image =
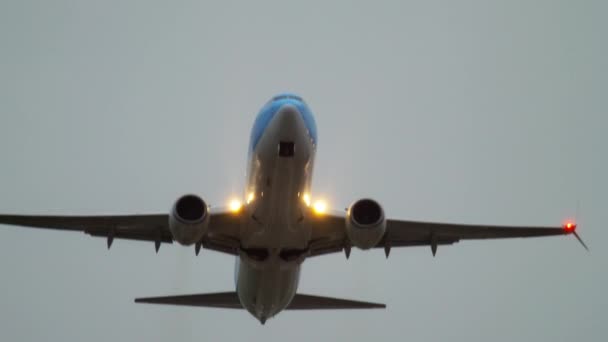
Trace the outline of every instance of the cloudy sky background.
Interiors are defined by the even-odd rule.
[[[0,212],[32,214],[116,214],[166,212],[179,195],[194,191],[213,204],[222,204],[243,188],[249,130],[257,110],[275,93],[292,90],[305,98],[316,115],[320,138],[313,193],[327,198],[338,209],[363,196],[375,197],[393,218],[473,223],[555,225],[578,211],[579,231],[592,250],[588,254],[572,237],[501,241],[464,242],[440,248],[435,259],[428,248],[394,249],[388,262],[381,251],[354,252],[348,262],[341,253],[304,263],[300,292],[389,303],[386,311],[283,312],[263,326],[246,312],[133,304],[132,299],[141,296],[233,290],[233,257],[207,251],[195,258],[193,248],[164,245],[156,256],[153,244],[117,240],[108,252],[105,241],[82,234],[0,226],[0,340],[179,341],[254,339],[276,341],[407,339],[414,341],[603,341],[608,331],[606,323],[608,277],[606,248],[607,140],[607,4],[603,1],[297,1],[216,2],[202,1],[0,1],[0,8]]]

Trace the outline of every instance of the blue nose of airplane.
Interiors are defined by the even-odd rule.
[[[304,130],[308,135],[311,142],[315,147],[317,142],[317,133],[315,121],[312,113],[304,101],[298,96],[291,94],[282,94],[276,96],[261,109],[256,118],[251,132],[250,143],[250,152],[256,148],[260,140],[278,116],[286,116],[276,121],[284,121],[284,126],[289,127],[294,125],[293,121],[298,120],[303,124]],[[281,115],[277,115],[280,111]],[[288,121],[292,121],[291,125]],[[299,119],[294,118],[299,116]]]
[[[294,131],[298,129],[301,118],[301,115],[299,111],[295,106],[290,104],[286,104],[279,108],[273,120],[277,122],[275,123],[280,127],[282,131]]]

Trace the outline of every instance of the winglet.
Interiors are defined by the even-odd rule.
[[[582,245],[588,252],[589,250],[589,248],[587,246],[576,231],[573,231],[573,234],[576,238]]]
[[[563,230],[564,230],[566,234],[573,234],[576,238],[587,251],[589,251],[589,249],[582,239],[576,231],[577,227],[577,224],[571,221],[567,221],[563,226]]]

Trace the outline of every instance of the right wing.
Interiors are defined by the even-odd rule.
[[[488,239],[521,238],[563,235],[573,234],[587,250],[587,248],[576,232],[576,224],[569,223],[561,227],[499,226],[461,224],[434,222],[411,221],[388,219],[386,223],[386,232],[382,239],[374,248],[384,248],[387,255],[392,247],[430,246],[434,256],[439,245],[449,245],[464,240]],[[321,216],[312,216],[312,241],[309,255],[313,256],[345,251],[349,253],[350,245],[346,232],[346,218],[344,213],[337,212]]]
[[[5,215],[0,215],[0,224],[12,225],[26,227],[73,231],[80,231],[96,237],[103,237],[107,239],[108,249],[112,244],[114,239],[128,239],[154,242],[156,251],[160,248],[161,243],[173,243],[173,238],[169,228],[169,214],[144,214],[142,215],[93,216]],[[213,250],[231,254],[238,255],[238,249],[240,245],[240,214],[231,212],[227,210],[218,210],[214,208],[211,212],[209,231],[201,242],[202,247]]]

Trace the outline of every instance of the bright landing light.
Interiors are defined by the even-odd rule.
[[[229,203],[229,207],[230,211],[234,213],[239,212],[242,207],[242,203],[237,199],[232,199]]]
[[[253,192],[250,192],[247,197],[246,203],[249,204],[254,200],[255,196]]]
[[[325,201],[319,200],[315,202],[313,206],[313,209],[316,214],[322,214],[326,212],[327,210],[327,204]]]

